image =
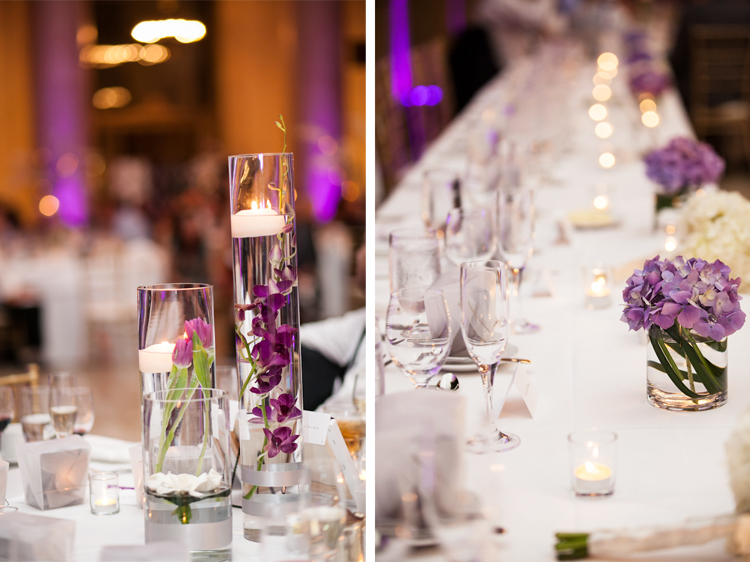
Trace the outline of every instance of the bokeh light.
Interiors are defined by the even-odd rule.
[[[660,120],[658,114],[654,111],[646,111],[642,116],[642,121],[644,125],[651,128],[655,127],[659,124]]]
[[[600,155],[599,159],[599,163],[602,167],[606,168],[610,168],[614,166],[615,162],[615,156],[609,152],[605,152]]]
[[[131,35],[134,39],[143,43],[154,43],[164,38],[173,37],[178,41],[182,43],[189,43],[197,41],[204,37],[206,33],[206,28],[204,24],[196,20],[172,19],[166,20],[154,20],[141,22],[135,26],[131,32]]]
[[[360,191],[358,185],[354,182],[350,180],[347,180],[342,183],[342,198],[347,201],[352,202],[356,201],[359,197]]]
[[[606,52],[600,55],[597,60],[597,63],[600,69],[606,72],[612,71],[617,68],[619,62],[617,57],[614,53]]]
[[[103,88],[95,92],[92,101],[93,105],[98,109],[120,108],[125,106],[131,101],[132,97],[130,91],[122,87],[112,87],[108,88]]]
[[[654,100],[649,98],[647,98],[642,100],[639,104],[640,111],[643,113],[650,112],[654,112],[657,110],[657,106]]]
[[[589,110],[589,114],[590,118],[596,121],[600,121],[606,118],[608,113],[606,107],[600,104],[593,104]]]
[[[39,205],[39,210],[41,214],[45,216],[50,217],[56,214],[59,208],[59,200],[55,196],[51,195],[46,195],[40,200]]]
[[[66,153],[59,158],[56,164],[56,171],[59,176],[65,178],[72,176],[77,170],[79,162],[77,157],[71,153]]]
[[[595,133],[597,137],[604,139],[609,138],[613,133],[613,128],[611,124],[607,122],[599,122],[595,127]]]
[[[604,102],[610,99],[612,95],[612,89],[607,85],[601,84],[594,87],[592,93],[593,97],[598,101]]]
[[[332,137],[328,135],[324,135],[319,138],[317,143],[320,150],[323,154],[329,156],[333,156],[338,150],[338,144],[336,140]]]

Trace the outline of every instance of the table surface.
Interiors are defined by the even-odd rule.
[[[653,234],[653,190],[638,154],[650,146],[662,145],[675,135],[694,135],[677,93],[669,90],[658,103],[661,125],[648,132],[638,121],[637,105],[625,88],[626,79],[615,79],[613,99],[608,104],[612,118],[623,124],[610,139],[618,162],[607,171],[597,164],[603,144],[594,134],[594,123],[587,115],[596,63],[583,64],[568,90],[559,92],[571,110],[566,148],[552,169],[557,182],[535,190],[537,246],[530,262],[524,316],[542,326],[537,334],[512,336],[510,343],[518,348],[517,356],[533,360],[526,368],[539,396],[536,417],[502,413],[499,428],[519,435],[522,444],[515,450],[494,455],[505,466],[502,498],[486,498],[501,502],[507,533],[499,542],[499,554],[506,560],[554,560],[554,533],[682,523],[687,518],[731,513],[734,509],[724,445],[737,419],[750,403],[750,382],[744,371],[750,357],[750,331],[747,327],[730,338],[729,401],[721,408],[704,412],[670,412],[650,406],[646,400],[646,339],[642,332],[630,332],[621,320],[620,291],[629,272],[663,250],[664,238]],[[396,227],[422,226],[419,215],[421,178],[426,169],[448,167],[460,172],[466,167],[465,139],[486,109],[498,110],[512,71],[488,84],[415,165],[377,211],[376,282],[376,313],[383,331],[389,293],[387,233]],[[576,498],[571,492],[567,437],[571,430],[591,427],[614,429],[619,435],[616,491],[612,497],[595,501]],[[555,244],[559,220],[574,209],[591,207],[596,182],[608,183],[614,212],[622,219],[617,228],[573,232],[571,245]],[[624,270],[614,292],[613,305],[603,310],[585,309],[581,266],[600,260]],[[477,428],[484,405],[478,372],[459,375],[461,394],[467,398],[467,432]],[[703,547],[667,551],[647,557],[660,560],[728,560],[722,541],[715,541]],[[413,385],[393,364],[386,368],[386,393],[409,391]],[[554,290],[552,297],[532,298],[529,290],[543,271],[550,276]],[[481,470],[482,457],[465,453],[465,472]],[[494,384],[507,388],[512,371],[502,370]],[[411,554],[415,557],[442,560],[435,550]],[[400,559],[386,551],[381,559]]]

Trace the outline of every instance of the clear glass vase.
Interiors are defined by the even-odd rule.
[[[141,372],[141,396],[153,392],[166,390],[177,385],[186,387],[195,375],[199,387],[216,388],[215,364],[213,286],[205,284],[187,284],[161,284],[138,287],[139,355],[139,368]],[[173,354],[177,344],[186,345],[185,339],[192,337],[197,327],[198,346],[206,351],[207,366],[205,375],[196,372],[196,363],[187,366],[187,376],[180,382],[180,370],[173,364]]]
[[[682,411],[698,411],[721,407],[727,401],[727,339],[717,342],[700,336],[675,324],[666,331],[655,325],[650,328],[647,361],[647,398],[652,405],[664,409]]]
[[[235,329],[240,398],[239,422],[243,492],[244,534],[250,540],[259,541],[264,518],[297,511],[307,492],[302,460],[302,388],[299,347],[299,314],[293,172],[293,159],[290,153],[231,156],[229,160],[234,282]]]
[[[151,393],[144,396],[143,419],[143,460],[145,507],[144,512],[146,542],[173,541],[186,545],[194,561],[231,559],[232,524],[231,481],[233,462],[230,453],[229,401],[224,390],[189,387]]]

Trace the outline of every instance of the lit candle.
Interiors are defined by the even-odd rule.
[[[165,342],[152,345],[142,350],[139,350],[139,367],[141,372],[148,373],[161,373],[170,372],[172,368],[172,357],[175,346],[175,343]]]
[[[231,216],[231,229],[233,238],[245,238],[252,237],[273,236],[279,233],[286,224],[285,217],[281,215],[271,208],[270,202],[263,204],[259,207],[257,203],[253,201],[251,205],[251,209],[242,210]]]
[[[611,493],[612,487],[612,469],[604,463],[589,461],[577,467],[574,472],[575,480],[575,490],[578,495],[602,495]]]
[[[90,499],[90,504],[91,512],[96,515],[109,515],[119,513],[120,509],[119,502],[119,496],[118,475],[115,473],[102,472],[89,475]]]
[[[611,303],[611,286],[609,280],[612,278],[608,275],[608,271],[603,268],[597,267],[592,269],[586,267],[584,272],[586,303],[586,307],[590,309],[598,309],[607,308]]]
[[[112,498],[101,498],[96,500],[95,500],[94,504],[98,507],[105,507],[114,506],[118,503],[116,499]]]

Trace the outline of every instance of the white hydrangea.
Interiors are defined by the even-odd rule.
[[[750,291],[750,202],[737,192],[717,191],[700,196],[695,195],[687,202],[682,213],[682,218],[686,233],[683,243],[684,250],[682,254],[686,257],[697,257],[710,262],[719,259],[731,268],[731,278],[740,277],[744,280],[740,287],[741,292]]]
[[[147,481],[147,488],[153,491],[160,495],[168,495],[172,493],[187,492],[194,497],[200,497],[204,494],[215,490],[221,485],[222,475],[211,467],[209,473],[203,473],[199,476],[184,473],[175,475],[170,472],[166,474],[160,472],[150,475]]]

